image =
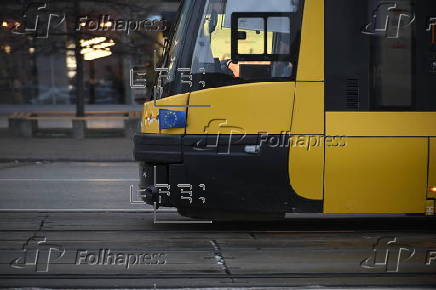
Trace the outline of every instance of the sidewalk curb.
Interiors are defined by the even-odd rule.
[[[91,162],[97,162],[118,163],[123,163],[132,162],[132,163],[136,162],[135,160],[131,159],[86,159],[64,158],[0,158],[0,163],[21,162],[84,162],[82,163]]]
[[[44,139],[4,138],[0,138],[0,162],[13,162],[15,161],[28,162],[49,161],[54,162],[133,162],[134,158],[133,153],[134,147],[133,140],[126,138],[105,138],[85,139],[81,140],[56,138],[52,139]]]

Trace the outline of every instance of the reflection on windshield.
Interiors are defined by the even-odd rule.
[[[206,88],[210,88],[237,83],[260,81],[290,80],[295,68],[291,61],[251,61],[239,62],[231,60],[231,32],[230,21],[232,13],[237,12],[252,11],[268,13],[273,12],[298,12],[299,0],[274,0],[270,1],[254,0],[207,0],[203,1],[194,1],[185,1],[181,14],[166,57],[167,76],[162,75],[164,87],[171,87],[177,94]],[[300,30],[292,26],[294,22],[288,17],[256,18],[241,18],[238,31],[243,32],[244,38],[238,41],[238,53],[255,55],[270,54],[290,55],[292,51],[292,40],[296,39],[295,33]],[[199,14],[195,20],[195,10]],[[192,54],[188,53],[188,49],[192,49]],[[183,63],[185,67],[178,67]],[[183,55],[184,59],[178,59]],[[188,37],[189,33],[194,35]]]
[[[164,52],[165,54],[163,62],[163,68],[157,68],[155,67],[155,71],[159,71],[159,74],[155,90],[155,98],[167,97],[170,93],[170,86],[176,81],[177,71],[177,61],[180,56],[182,51],[183,41],[187,31],[188,27],[189,17],[192,11],[193,7],[193,1],[189,0],[185,0],[182,8],[181,9],[178,20],[173,33],[166,47]],[[156,67],[156,56],[155,58],[155,65]]]

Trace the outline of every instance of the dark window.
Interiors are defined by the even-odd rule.
[[[326,43],[326,103],[328,111],[436,111],[436,101],[433,93],[436,88],[436,66],[433,72],[433,66],[436,60],[435,45],[432,36],[432,13],[436,15],[436,5],[435,1],[400,0],[396,1],[360,0],[353,1],[341,0],[326,0],[326,11],[325,35]]]
[[[415,17],[412,5],[412,1],[408,0],[396,2],[370,5],[370,12],[373,5],[378,5],[371,11],[372,19],[372,23],[370,23],[364,28],[363,33],[367,33],[370,38],[370,91],[372,99],[371,109],[376,110],[414,110],[414,94],[413,90],[414,80],[414,45],[415,41],[414,34],[414,23]]]

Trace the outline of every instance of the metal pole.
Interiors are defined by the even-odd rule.
[[[85,102],[84,85],[83,81],[84,77],[83,68],[83,58],[81,52],[81,46],[80,42],[81,38],[81,31],[75,31],[74,34],[75,49],[76,69],[76,83],[75,81],[76,89],[76,117],[83,117],[85,114]],[[77,20],[80,15],[80,4],[78,0],[74,1],[74,13]]]

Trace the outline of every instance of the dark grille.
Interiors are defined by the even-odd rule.
[[[359,80],[357,79],[347,79],[345,83],[345,101],[347,109],[358,110],[359,110],[360,105],[359,86]]]

